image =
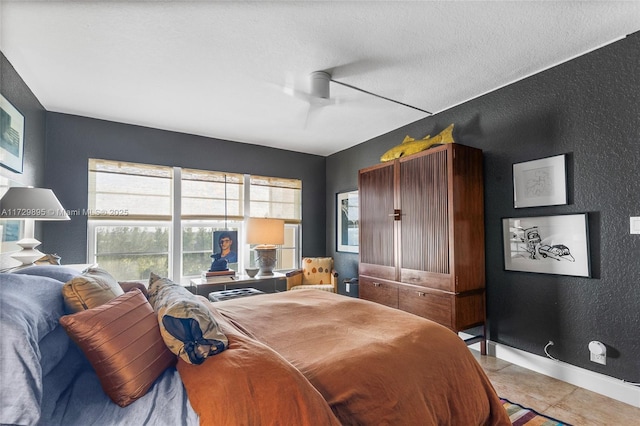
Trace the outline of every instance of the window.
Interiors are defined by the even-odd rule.
[[[183,276],[193,276],[198,275],[207,268],[212,261],[210,255],[217,250],[217,244],[214,240],[215,232],[224,230],[233,231],[240,236],[244,214],[244,175],[189,169],[181,169],[181,204],[182,262]],[[233,241],[233,250],[238,251],[241,241]],[[230,265],[232,269],[241,270],[238,265]]]
[[[181,218],[186,219],[227,219],[242,220],[244,216],[244,176],[239,174],[227,174],[223,173],[188,169],[182,169],[181,174]]]
[[[250,216],[283,219],[285,220],[285,243],[276,249],[277,262],[276,269],[294,268],[298,267],[298,232],[302,217],[302,182],[298,180],[258,176],[250,176]],[[251,263],[255,264],[255,256],[251,257]]]
[[[131,163],[89,159],[89,219],[100,219],[125,218],[129,220],[156,219],[167,221],[171,219],[172,211],[172,183],[173,171],[171,167],[153,166]]]
[[[301,180],[246,175],[103,160],[89,159],[88,258],[114,273],[117,279],[147,279],[151,271],[185,284],[208,268],[212,260],[210,255],[218,248],[213,236],[229,230],[237,239],[233,246],[237,251],[238,263],[230,266],[239,271],[254,264],[255,253],[244,241],[244,220],[249,216],[285,219],[285,244],[278,247],[278,263],[276,268],[282,270],[298,268],[300,255],[301,201]]]
[[[135,221],[94,221],[92,228],[94,239],[94,252],[93,261],[98,263],[103,268],[114,273],[118,279],[147,279],[151,271],[162,276],[169,276],[170,268],[170,225],[162,222]]]
[[[216,243],[214,237],[214,232],[228,230],[237,231],[241,224],[237,222],[227,222],[227,226],[223,221],[182,221],[182,275],[187,277],[200,275],[203,270],[207,269],[212,261],[211,256],[216,247]],[[230,267],[237,270],[239,265]],[[236,248],[239,244],[236,242]]]
[[[250,201],[251,217],[263,217],[283,219],[292,223],[301,223],[301,181],[292,179],[284,179],[255,176],[250,176]]]
[[[172,204],[172,186],[173,170],[169,167],[151,166],[131,163],[89,159],[89,197],[88,213],[89,233],[89,258],[107,270],[115,271],[120,279],[139,279],[148,278],[150,270],[167,277],[170,273],[170,248]]]

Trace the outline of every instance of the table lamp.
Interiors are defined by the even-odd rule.
[[[255,247],[257,263],[260,269],[258,276],[264,276],[273,275],[273,270],[276,264],[276,245],[280,245],[284,244],[284,220],[278,219],[256,218],[249,218],[247,226],[247,235],[246,240],[248,244],[259,244]]]
[[[19,219],[25,221],[24,230],[24,238],[15,243],[23,249],[10,256],[25,265],[29,265],[45,255],[34,248],[41,244],[34,236],[35,221],[71,220],[51,189],[27,187],[10,187],[0,200],[0,219]]]

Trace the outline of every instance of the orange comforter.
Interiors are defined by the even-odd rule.
[[[346,425],[441,425],[510,425],[508,417],[487,377],[462,340],[451,331],[435,323],[413,315],[366,301],[314,290],[306,290],[256,296],[216,303],[213,309],[228,320],[225,327],[234,324],[238,336],[275,352],[277,356],[293,367],[294,384],[304,388],[296,391],[280,386],[269,395],[260,395],[267,400],[254,400],[255,406],[247,404],[245,408],[256,413],[258,421],[250,422],[228,418],[227,424],[333,424],[336,420],[325,413],[323,403],[328,405],[339,422]],[[287,415],[282,402],[288,407],[304,406],[304,410],[315,408],[315,413],[296,413],[276,421],[271,413],[262,415],[259,411],[275,405]],[[213,362],[211,366],[213,379],[234,383],[234,378],[224,378],[225,370],[219,370]],[[310,407],[316,402],[306,384],[321,394],[322,400],[317,407]],[[233,343],[227,351],[207,361],[204,365],[234,350]],[[178,365],[185,381],[184,372],[195,366]],[[192,404],[196,410],[189,383],[185,382]],[[303,415],[290,422],[297,415]]]

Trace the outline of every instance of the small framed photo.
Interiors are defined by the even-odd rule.
[[[358,191],[353,189],[353,191],[337,193],[337,220],[336,224],[337,234],[337,251],[342,252],[359,253],[359,214]]]
[[[237,231],[233,230],[227,230],[221,231],[213,231],[213,255],[211,256],[214,260],[225,259],[230,264],[234,264],[238,262],[238,257],[237,250],[238,244]]]
[[[504,253],[504,270],[587,277],[591,277],[588,237],[588,217],[586,213],[564,215],[512,218],[503,218],[502,222]]]
[[[567,200],[565,154],[541,159],[513,164],[514,208],[520,208],[538,206],[560,205],[567,204]]]
[[[23,173],[24,135],[24,117],[4,96],[0,94],[0,164],[5,167],[18,173]]]

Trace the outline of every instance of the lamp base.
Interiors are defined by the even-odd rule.
[[[41,244],[40,241],[33,238],[25,238],[18,241],[16,244],[23,248],[22,250],[11,255],[12,258],[22,263],[23,266],[31,265],[34,262],[44,256],[44,254],[36,249],[34,248]]]
[[[256,255],[256,260],[258,265],[260,269],[258,275],[259,276],[267,276],[274,275],[273,270],[276,265],[276,248],[263,248],[255,247]]]

